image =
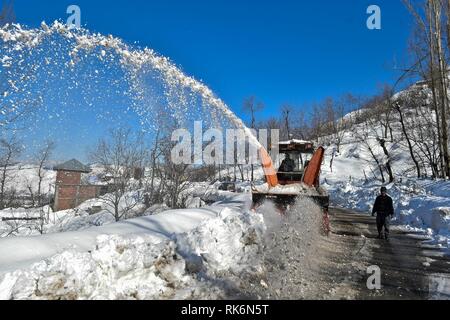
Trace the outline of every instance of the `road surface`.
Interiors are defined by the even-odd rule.
[[[338,208],[334,208],[330,210],[332,233],[329,237],[313,236],[304,229],[304,221],[288,221],[268,243],[265,260],[266,273],[259,279],[250,279],[242,285],[242,297],[261,299],[330,299],[395,300],[450,299],[450,258],[437,248],[428,247],[423,244],[424,234],[408,234],[394,226],[389,241],[376,239],[377,233],[375,219],[369,216]],[[369,290],[367,286],[369,275],[366,270],[371,266],[378,266],[381,271],[381,290]]]

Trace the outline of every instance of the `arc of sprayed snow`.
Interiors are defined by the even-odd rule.
[[[69,39],[75,39],[77,44],[70,54],[74,56],[81,50],[92,50],[98,47],[102,47],[114,50],[122,59],[121,62],[137,70],[148,63],[157,70],[162,72],[165,78],[169,83],[174,82],[184,87],[189,88],[194,92],[200,95],[207,103],[221,112],[233,123],[239,128],[244,130],[249,139],[249,142],[259,148],[263,147],[262,146],[252,132],[234,112],[203,83],[185,74],[167,58],[156,54],[154,50],[147,48],[140,50],[132,50],[121,40],[112,36],[106,36],[99,34],[90,34],[86,30],[74,32],[61,23],[56,20],[50,27],[44,22],[41,23],[41,29],[24,30],[19,24],[14,24],[11,29],[7,26],[0,30],[0,38],[5,42],[11,41],[20,43],[29,48],[39,45],[45,37],[51,35],[56,32]]]

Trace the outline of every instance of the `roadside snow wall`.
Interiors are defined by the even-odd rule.
[[[223,298],[225,294],[225,287],[221,287],[214,279],[228,273],[237,274],[258,260],[254,257],[260,252],[265,227],[263,217],[255,213],[245,212],[224,208],[217,217],[205,221],[189,232],[180,234],[173,234],[171,238],[166,240],[149,235],[104,235],[98,237],[95,249],[89,252],[80,252],[76,250],[68,250],[36,263],[29,267],[0,275],[0,299],[206,299]]]

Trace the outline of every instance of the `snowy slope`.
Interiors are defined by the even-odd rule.
[[[450,187],[450,181],[423,179],[417,179],[415,175],[414,166],[410,158],[408,149],[405,144],[401,142],[401,133],[398,124],[393,125],[395,141],[400,142],[388,143],[388,148],[391,155],[392,165],[396,182],[386,185],[390,195],[394,200],[396,212],[394,223],[412,230],[422,230],[428,234],[434,243],[448,249],[450,241]],[[334,205],[369,213],[382,185],[381,181],[375,178],[375,174],[379,176],[377,168],[367,148],[357,139],[363,129],[361,125],[355,125],[352,129],[345,133],[340,152],[335,154],[332,169],[330,165],[333,154],[336,150],[336,144],[328,142],[333,140],[329,137],[324,137],[322,140],[326,147],[326,155],[322,170],[322,183],[330,192],[331,200]],[[380,160],[385,161],[384,153],[376,140],[376,136],[372,133],[367,140]],[[379,132],[381,137],[381,127],[375,127],[374,130]]]
[[[38,188],[38,166],[34,165],[16,165],[8,168],[7,174],[12,178],[7,180],[6,189],[9,190],[13,189],[20,195],[29,195],[29,188],[31,187],[33,193],[36,193]],[[43,169],[43,178],[41,186],[42,190],[41,189],[42,194],[50,194],[54,192],[54,186],[56,178],[56,172],[52,170],[47,169]]]

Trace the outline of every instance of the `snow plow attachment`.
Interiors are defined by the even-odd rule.
[[[253,192],[253,204],[255,208],[261,206],[264,202],[268,200],[276,204],[279,209],[284,212],[288,209],[288,207],[295,204],[299,200],[304,199],[308,199],[312,200],[320,207],[327,211],[328,211],[329,207],[329,195],[308,195],[294,194],[296,193],[289,194],[265,193]]]
[[[268,153],[265,148],[261,148],[259,151],[262,164],[264,173],[268,184],[272,188],[278,186],[279,182],[276,171],[275,171],[272,159]]]
[[[281,213],[285,214],[288,210],[290,206],[295,204],[300,199],[310,199],[323,209],[324,215],[324,220],[323,224],[325,232],[328,234],[330,230],[328,213],[329,205],[329,196],[325,189],[320,187],[320,176],[321,166],[324,159],[325,150],[322,146],[315,150],[312,143],[298,140],[287,141],[280,143],[280,153],[285,153],[285,159],[281,165],[280,170],[276,171],[272,160],[265,149],[261,147],[260,154],[266,180],[266,185],[252,188],[253,208],[255,209],[262,205],[265,201],[269,201],[273,202]],[[310,161],[307,160],[309,155]]]

